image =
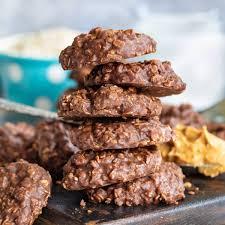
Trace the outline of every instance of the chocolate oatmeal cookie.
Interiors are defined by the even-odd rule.
[[[37,150],[39,158],[39,163],[45,168],[50,171],[51,174],[56,176],[62,172],[62,168],[64,165],[74,153],[78,151],[78,148],[73,145],[70,140],[68,130],[67,128],[73,125],[63,123],[58,121],[43,121],[36,125],[36,133],[35,140],[33,144],[33,148]]]
[[[64,188],[68,190],[81,190],[87,188],[95,188],[112,184],[120,182],[124,182],[133,180],[137,178],[149,175],[157,171],[161,164],[162,159],[160,153],[154,146],[147,148],[141,148],[126,150],[117,150],[103,151],[99,152],[89,151],[79,152],[72,156],[68,163],[64,167],[64,177],[62,183]]]
[[[197,128],[201,128],[203,126],[207,126],[208,132],[212,133],[220,138],[225,140],[225,123],[208,122],[203,118],[201,114],[194,110],[192,106],[189,104],[182,104],[178,106],[170,105],[163,105],[162,113],[161,116],[160,120],[163,124],[167,124],[171,126],[171,127],[175,127],[178,124],[182,124],[188,126],[192,126]]]
[[[51,178],[48,172],[43,169],[36,164],[31,164],[25,161],[21,160],[20,161],[6,165],[5,167],[0,167],[0,224],[5,225],[29,225],[33,224],[34,220],[41,214],[42,208],[46,206],[48,198],[51,192]]]
[[[35,131],[34,127],[23,122],[15,124],[7,122],[7,123],[0,127],[0,162],[3,163],[11,162],[15,161],[19,159],[24,159],[30,162],[36,162],[37,158],[37,153],[32,147],[33,139],[35,135]]]
[[[71,119],[78,120],[82,118],[105,117],[132,117],[136,118],[143,117],[150,117],[159,116],[161,112],[161,103],[159,99],[152,96],[146,93],[139,92],[134,88],[122,88],[115,85],[106,85],[96,89],[88,88],[84,89],[74,90],[70,90],[64,93],[64,94],[59,101],[58,106],[58,115],[66,119]]]
[[[112,62],[122,61],[125,59],[143,55],[145,54],[152,53],[156,51],[156,41],[150,37],[144,34],[136,33],[133,29],[125,30],[121,30],[103,29],[98,27],[93,29],[87,34],[82,34],[76,37],[75,38],[71,46],[69,46],[61,52],[59,60],[63,68],[67,70],[79,69],[83,67],[93,67],[97,65]]]
[[[201,127],[206,123],[203,118],[198,112],[194,111],[193,107],[189,104],[182,104],[178,106],[172,105],[163,105],[162,113],[161,115],[161,119],[160,119],[163,124],[165,124],[169,125],[173,128],[174,127],[178,124],[184,124],[182,125],[197,127],[195,128]]]
[[[186,84],[182,82],[181,78],[175,73],[171,67],[171,63],[166,61],[162,62],[159,60],[150,60],[148,61],[133,63],[124,64],[119,62],[100,65],[94,68],[89,75],[85,76],[85,80],[84,83],[86,86],[90,86],[106,84],[113,84],[123,86],[127,86],[141,88],[147,90],[150,95],[155,96],[166,96],[174,94],[178,94],[182,92],[186,88]]]
[[[157,204],[161,201],[170,204],[174,204],[185,197],[184,190],[185,190],[183,180],[184,176],[181,169],[174,163],[165,162],[161,166],[158,172],[156,172],[149,176],[136,179],[134,181],[130,182],[115,184],[110,186],[86,190],[90,200],[99,203],[105,202],[106,204],[113,203],[119,206],[126,205],[126,206],[141,205]]]
[[[214,122],[210,122],[206,124],[209,131],[210,132],[219,137],[220,138],[225,140],[225,123],[218,123]]]
[[[169,142],[173,137],[173,133],[172,129],[168,126],[164,125],[158,120],[151,119],[147,121],[137,119],[124,122],[111,122],[113,121],[103,123],[95,122],[85,123],[77,127],[71,126],[67,129],[72,143],[80,149],[85,150],[95,150],[116,149],[131,148],[142,147],[162,143]]]

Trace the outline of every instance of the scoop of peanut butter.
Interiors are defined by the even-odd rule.
[[[190,166],[198,168],[198,171],[206,176],[214,177],[220,174],[225,172],[225,141],[210,133],[208,131],[206,127],[203,127],[199,129],[189,126],[177,125],[175,129],[176,137],[173,143],[162,144],[158,146],[162,154],[163,158],[167,161],[172,161],[177,163],[177,164]]]

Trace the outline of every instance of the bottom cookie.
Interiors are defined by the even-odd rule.
[[[86,191],[90,200],[97,203],[113,203],[119,206],[126,205],[126,206],[141,205],[157,204],[161,201],[168,204],[176,204],[177,202],[185,197],[184,190],[185,190],[183,180],[184,176],[180,167],[173,163],[165,162],[161,166],[159,171],[150,176],[137,179],[131,182],[121,183],[105,187],[94,189],[90,189]]]

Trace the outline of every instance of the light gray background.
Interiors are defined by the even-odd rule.
[[[98,26],[113,27],[117,28],[126,26],[130,28],[134,22],[138,19],[137,10],[136,10],[140,4],[145,4],[147,8],[154,12],[169,12],[173,13],[180,12],[184,12],[205,11],[211,9],[218,9],[220,19],[224,24],[223,28],[225,32],[225,0],[109,0],[40,0],[0,0],[0,6],[1,10],[0,17],[0,34],[2,35],[21,32],[38,30],[46,27],[62,25],[83,30],[87,30],[94,26]]]
[[[224,60],[225,38],[220,38],[225,32],[225,0],[118,0],[81,0],[0,0],[0,35],[3,36],[16,33],[21,33],[31,31],[38,31],[50,27],[64,26],[76,29],[82,31],[86,31],[93,27],[98,26],[117,28],[129,28],[134,27],[142,32],[153,33],[159,41],[158,49],[160,53],[155,56],[161,59],[171,60],[176,70],[183,78],[188,85],[188,91],[178,97],[170,97],[173,103],[177,103],[190,101],[199,109],[205,108],[225,97],[225,64]],[[167,25],[164,32],[163,21],[160,22],[160,29],[157,30],[158,24],[156,23],[152,26],[153,17],[157,19],[157,14],[165,19],[165,25],[167,21],[163,16],[164,14],[173,15],[175,19],[174,24],[170,23],[171,29]],[[191,13],[197,15],[194,20],[183,27],[178,25],[182,14],[189,14]],[[215,18],[203,13],[212,11],[216,14]],[[198,16],[200,12],[203,21],[201,26],[201,18],[197,24]],[[155,35],[154,32],[156,29],[158,33]]]

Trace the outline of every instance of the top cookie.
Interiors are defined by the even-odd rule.
[[[94,68],[89,75],[85,76],[84,83],[85,86],[90,86],[106,84],[113,84],[123,86],[128,86],[140,88],[147,90],[149,94],[159,97],[164,96],[172,95],[181,93],[186,87],[186,85],[181,79],[174,71],[171,66],[171,63],[167,61],[162,62],[156,59],[152,60],[141,62],[130,63],[126,64],[118,62],[101,65]]]
[[[150,37],[144,34],[136,33],[133,29],[123,30],[115,30],[109,29],[105,30],[99,27],[93,29],[87,34],[82,34],[76,37],[75,38],[71,46],[69,46],[61,52],[59,60],[64,70],[68,70],[79,69],[83,67],[94,67],[94,66],[111,62],[119,62],[125,59],[143,55],[145,54],[152,53],[156,51],[156,41]]]

